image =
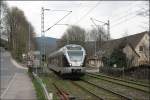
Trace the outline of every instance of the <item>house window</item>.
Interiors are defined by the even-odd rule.
[[[140,46],[139,49],[139,51],[143,51],[143,46]]]

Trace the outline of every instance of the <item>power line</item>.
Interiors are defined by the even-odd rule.
[[[71,14],[72,11],[68,11],[68,12],[69,13],[64,16],[53,25],[44,31],[45,33],[47,31],[56,25],[62,20],[70,14]]]
[[[82,5],[83,6],[88,7],[92,7],[96,5],[94,4],[85,4],[87,3],[82,4],[84,3],[74,4],[70,3],[72,4],[49,4],[47,5],[56,6],[77,6],[77,7]]]
[[[92,9],[93,11],[100,3],[100,1],[93,7],[85,14],[74,24],[77,24],[80,20],[81,22],[81,19],[85,18],[91,11],[92,13]]]
[[[77,7],[81,7],[79,6],[86,7],[93,7],[95,5],[51,5],[51,7],[65,7],[63,6],[67,7],[65,6]]]
[[[140,4],[136,4],[135,2],[134,5],[132,4],[130,7],[129,6],[127,10],[124,11],[123,13],[126,13],[126,12],[129,13],[128,11],[131,11],[132,8]],[[119,17],[117,19],[114,20],[117,20],[123,17],[123,16],[126,16],[128,14]],[[118,15],[114,15],[114,16],[118,16]],[[121,15],[119,14],[119,15]]]
[[[123,16],[119,19],[118,20],[115,24],[122,22],[121,20],[124,20],[128,18],[128,15],[130,17],[131,16],[139,16],[135,13],[138,12],[141,10],[142,10],[142,8],[140,9],[135,11],[125,15],[126,16]],[[133,15],[133,14],[134,14],[135,15]]]
[[[133,15],[133,16],[128,17],[128,19],[123,19],[125,20],[121,21],[120,22],[115,24],[111,26],[111,28],[115,28],[114,27],[119,25],[126,21],[128,21],[132,19],[133,18],[137,17],[137,15]]]
[[[129,9],[124,12],[123,13],[127,12],[128,13],[122,16],[118,17],[117,19],[112,20],[112,22],[117,20],[117,21],[123,18],[128,16],[128,15],[131,15],[131,14],[137,13],[139,10],[143,10],[139,8],[138,10],[135,11],[135,10],[131,12],[129,12],[129,11],[131,11],[132,8],[140,4],[139,3],[138,4],[136,4],[129,7]],[[118,16],[118,15],[115,15],[115,16]],[[138,2],[138,1],[137,1]],[[128,11],[128,12],[127,12]]]
[[[130,16],[128,19],[123,19],[125,20],[121,21],[120,22],[115,24],[111,26],[111,28],[115,28],[114,27],[119,25],[126,21],[128,21],[132,19],[134,17],[134,18],[138,16],[136,15],[132,15],[134,16]]]

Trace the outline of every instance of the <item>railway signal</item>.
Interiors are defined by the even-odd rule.
[[[42,56],[42,60],[43,62],[46,61],[46,55],[44,53]]]

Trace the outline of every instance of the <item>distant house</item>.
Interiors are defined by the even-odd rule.
[[[104,51],[100,50],[95,53],[95,52],[92,53],[96,55],[92,56],[90,55],[87,60],[87,63],[92,67],[100,67],[104,66],[102,59],[102,58],[104,55]],[[94,50],[93,48],[92,50]],[[88,49],[88,51],[89,51],[89,50]]]
[[[96,54],[97,57],[94,57],[94,56],[89,59],[88,58],[88,63],[92,65],[95,65],[96,67],[100,67],[104,65],[102,61],[102,57],[106,57],[109,58],[112,53],[115,50],[113,49],[117,49],[121,48],[124,53],[125,53],[127,58],[128,58],[130,62],[128,62],[128,64],[130,63],[130,66],[135,66],[143,64],[149,63],[149,56],[150,58],[149,53],[149,32],[146,31],[141,33],[136,34],[121,38],[107,41],[103,42],[100,48],[99,49],[99,50]],[[99,51],[105,51],[103,53],[99,53]]]

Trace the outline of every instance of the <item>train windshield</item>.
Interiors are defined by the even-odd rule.
[[[83,57],[83,51],[68,51],[68,54],[71,61],[81,61]]]

